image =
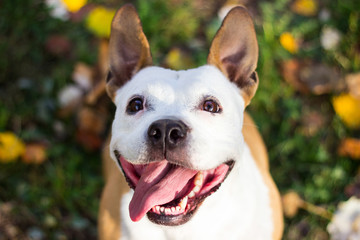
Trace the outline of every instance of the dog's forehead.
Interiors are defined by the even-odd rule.
[[[202,97],[212,96],[218,98],[227,98],[234,93],[238,95],[238,90],[234,84],[230,83],[222,73],[216,68],[212,66],[207,65],[193,69],[176,71],[159,67],[148,67],[143,69],[134,76],[132,80],[127,83],[123,88],[121,88],[117,97],[123,101],[137,95],[143,96],[147,98],[154,98],[160,101],[165,101],[169,103],[183,99],[185,101],[197,100]]]

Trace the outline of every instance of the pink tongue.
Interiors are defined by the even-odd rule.
[[[153,206],[165,204],[175,199],[178,193],[185,187],[188,182],[198,171],[173,166],[175,165],[170,165],[168,161],[164,160],[160,162],[150,163],[142,173],[129,206],[130,216],[133,221],[139,221]]]

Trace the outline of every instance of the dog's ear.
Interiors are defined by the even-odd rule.
[[[258,84],[258,78],[255,70],[257,66],[258,54],[258,46],[254,26],[251,18],[246,9],[242,7],[235,7],[227,15],[213,40],[208,57],[208,64],[216,66],[219,69],[227,76],[229,80],[237,84],[245,101],[246,106],[249,104],[256,91]]]
[[[152,59],[149,44],[143,31],[139,17],[134,7],[130,4],[126,4],[116,12],[112,22],[109,46],[109,58],[110,70],[107,79],[107,92],[111,99],[114,101],[116,90],[133,77],[134,74],[144,67],[152,65]]]

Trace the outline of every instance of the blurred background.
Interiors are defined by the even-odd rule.
[[[97,214],[102,186],[101,149],[107,136],[115,108],[104,92],[104,79],[107,69],[108,40],[111,20],[116,10],[125,3],[132,2],[138,10],[156,64],[174,69],[185,69],[205,64],[210,43],[224,16],[234,5],[243,5],[248,8],[255,22],[260,52],[257,71],[260,79],[259,89],[248,110],[255,120],[268,148],[271,164],[271,172],[282,194],[286,223],[284,239],[360,239],[360,167],[360,2],[356,0],[192,0],[141,0],[133,1],[111,0],[5,0],[0,2],[0,239],[97,239]]]

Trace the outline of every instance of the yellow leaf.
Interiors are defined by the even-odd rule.
[[[349,128],[359,128],[360,126],[360,99],[354,98],[352,95],[348,94],[341,94],[341,95],[334,97],[332,102],[334,109],[336,113]]]
[[[7,163],[5,162],[10,162],[15,160],[22,154],[23,154],[25,147],[24,148],[24,143],[14,134],[10,132],[2,132],[4,133],[0,133],[0,162]]]
[[[285,32],[281,34],[280,39],[280,43],[283,47],[285,49],[291,53],[293,54],[297,52],[298,50],[298,45],[295,39],[292,34],[288,32]]]
[[[69,12],[76,12],[82,8],[87,2],[87,0],[62,0],[62,1],[64,4],[66,8]]]
[[[318,5],[317,7],[317,2],[314,0],[296,0],[292,5],[291,7],[294,12],[300,15],[307,16],[313,16],[317,13]]]
[[[95,8],[89,13],[87,20],[86,25],[89,30],[99,37],[104,37],[108,38],[110,36],[111,24],[113,18],[115,14],[115,10],[111,9],[108,9],[100,6]]]

